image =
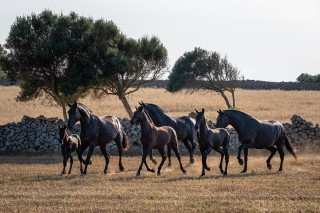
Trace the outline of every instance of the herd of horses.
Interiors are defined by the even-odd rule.
[[[197,142],[202,156],[202,171],[201,176],[205,176],[205,171],[211,169],[207,165],[207,157],[213,149],[220,154],[221,158],[219,166],[220,172],[224,175],[228,174],[229,153],[228,150],[230,139],[230,135],[225,128],[230,124],[238,134],[240,143],[237,158],[240,165],[244,165],[242,173],[247,172],[248,149],[268,149],[271,153],[266,162],[269,170],[272,168],[271,163],[271,159],[278,150],[280,157],[280,164],[279,171],[283,170],[284,150],[284,145],[297,161],[295,152],[286,135],[284,127],[277,121],[264,121],[256,119],[245,113],[237,110],[219,110],[215,129],[209,128],[206,121],[204,108],[200,111],[196,110],[196,119],[187,116],[179,117],[173,117],[166,115],[160,107],[154,104],[146,104],[140,101],[130,121],[131,125],[136,124],[140,124],[141,128],[141,141],[143,148],[142,160],[136,175],[139,176],[144,164],[149,172],[156,172],[147,163],[147,156],[155,165],[157,163],[152,154],[152,149],[157,149],[161,155],[162,159],[156,174],[160,175],[162,166],[168,157],[168,166],[171,166],[171,148],[175,153],[177,158],[182,172],[187,173],[181,162],[181,158],[178,146],[178,141],[181,140],[187,148],[190,158],[190,164],[194,164],[194,152]],[[81,174],[85,175],[87,172],[88,165],[92,164],[91,158],[95,147],[100,145],[100,149],[105,158],[105,164],[104,173],[107,173],[108,166],[110,157],[107,152],[106,148],[106,144],[114,141],[117,145],[119,157],[119,170],[124,172],[125,168],[122,164],[122,153],[128,146],[128,137],[123,128],[119,120],[113,116],[106,116],[98,117],[84,105],[76,102],[69,106],[68,115],[69,117],[67,126],[60,127],[60,141],[63,158],[63,169],[61,175],[65,175],[66,165],[70,158],[70,166],[68,174],[71,173],[73,162],[72,152],[76,152],[80,163],[80,168]],[[75,134],[68,135],[67,129],[72,130],[77,122],[80,122],[81,128],[80,137]],[[82,156],[87,147],[89,148],[85,161]],[[244,152],[244,162],[241,156],[242,149]],[[225,157],[225,167],[223,170],[223,160]],[[165,151],[165,146],[167,146],[167,155]]]

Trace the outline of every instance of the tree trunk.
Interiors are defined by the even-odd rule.
[[[233,108],[234,110],[236,106],[235,95],[235,91],[231,91],[232,96]]]
[[[226,103],[228,109],[232,108],[229,101],[227,97],[223,91],[221,91],[219,92],[224,99]]]
[[[124,94],[120,96],[122,96],[123,97],[119,97],[119,98],[123,104],[129,116],[129,118],[132,118],[133,114],[133,112],[129,104],[127,99],[126,98]]]
[[[66,108],[65,104],[63,103],[61,103],[61,105],[63,113],[64,120],[67,121],[68,119]]]

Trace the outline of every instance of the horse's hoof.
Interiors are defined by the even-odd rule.
[[[160,176],[161,175],[160,171],[156,173],[158,174],[156,175]]]
[[[157,161],[154,159],[151,160],[154,165],[157,165]]]
[[[202,173],[200,176],[200,178],[206,175],[204,174],[206,173]]]
[[[64,173],[61,173],[60,176],[64,176]]]
[[[271,164],[267,164],[267,167],[270,171],[272,169],[272,165]]]
[[[244,163],[243,159],[238,159],[239,165],[243,165]]]
[[[240,173],[246,173],[247,171],[248,170],[244,170]]]
[[[224,174],[224,171],[222,170],[220,170],[221,174]]]
[[[278,172],[282,172],[282,169],[279,169]]]
[[[186,170],[184,169],[182,170],[183,174],[186,174]]]
[[[191,161],[188,163],[193,164],[194,164],[195,160],[193,158],[189,160]]]
[[[204,168],[208,171],[212,170],[209,168],[211,167],[209,167]]]
[[[171,163],[168,163],[168,167],[171,167]]]
[[[91,159],[89,162],[89,165],[93,164],[92,163]]]
[[[150,172],[155,173],[155,170],[153,169],[151,169]]]
[[[227,176],[227,172],[223,172],[225,173],[222,175]]]
[[[140,173],[136,173],[136,176],[140,176]]]
[[[107,173],[107,171],[102,172],[106,175]]]
[[[119,169],[121,172],[125,171],[125,168],[122,166],[120,166]]]

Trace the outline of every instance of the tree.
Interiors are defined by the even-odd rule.
[[[209,52],[203,49],[199,48],[195,48],[193,51],[187,52],[177,60],[169,76],[169,80],[166,89],[171,92],[179,91],[184,88],[193,91],[202,89],[214,91],[220,94],[223,98],[228,108],[236,107],[235,97],[235,93],[237,81],[241,79],[240,71],[235,67],[228,61],[227,57],[221,58],[220,54],[216,52]],[[225,93],[226,92],[230,92],[232,96],[232,107]]]
[[[46,10],[38,15],[34,14],[28,16],[18,17],[16,21],[12,26],[5,45],[9,52],[6,60],[2,63],[7,71],[9,76],[17,80],[21,80],[21,91],[16,99],[19,101],[28,101],[44,95],[51,98],[62,107],[64,119],[67,119],[66,106],[67,101],[73,101],[86,95],[88,90],[98,80],[91,58],[90,48],[93,41],[90,33],[92,28],[93,20],[89,18],[81,17],[72,12],[67,16],[53,14],[50,10]]]
[[[135,92],[140,89],[141,85],[159,78],[165,72],[168,65],[167,50],[157,37],[143,37],[137,40],[132,39],[125,36],[121,35],[115,48],[106,48],[102,44],[98,50],[99,54],[99,61],[96,61],[95,67],[97,67],[98,73],[102,73],[101,78],[101,82],[95,88],[95,92],[97,96],[106,95],[117,95],[120,100],[123,104],[129,116],[132,117],[133,113],[126,96]]]
[[[0,79],[4,78],[6,75],[2,70],[2,65],[1,67],[2,62],[6,60],[7,54],[6,50],[3,48],[1,44],[0,45]]]
[[[311,75],[306,73],[302,73],[299,77],[298,75],[297,81],[300,82],[316,82],[320,83],[320,74],[315,75]]]

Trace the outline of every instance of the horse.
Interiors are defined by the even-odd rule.
[[[173,149],[179,162],[181,171],[186,174],[186,170],[183,167],[181,161],[180,154],[178,148],[178,141],[177,136],[175,131],[172,127],[168,126],[157,127],[153,125],[151,119],[147,115],[144,110],[144,106],[139,106],[134,113],[133,117],[130,121],[131,125],[138,123],[140,123],[141,127],[141,142],[143,146],[143,152],[142,161],[140,165],[136,175],[139,176],[142,169],[144,163],[147,169],[147,170],[154,173],[156,170],[149,168],[149,167],[146,161],[147,157],[153,149],[158,149],[158,150],[162,157],[162,160],[158,168],[157,174],[160,175],[161,169],[167,157],[164,150],[164,146],[166,145]]]
[[[197,138],[197,132],[194,127],[195,123],[194,119],[187,116],[178,117],[176,118],[166,115],[160,107],[154,104],[149,104],[151,103],[146,104],[142,102],[139,105],[144,107],[144,111],[148,114],[155,126],[159,127],[164,126],[169,126],[173,128],[176,132],[178,140],[182,140],[190,155],[190,164],[194,164],[194,158],[193,156],[196,144],[195,142]],[[172,150],[168,149],[168,153],[169,167],[171,164],[171,151]],[[157,163],[155,159],[152,157],[152,153],[151,151],[150,156],[151,161],[155,164]],[[189,142],[190,140],[191,146],[190,148]]]
[[[271,160],[277,150],[280,156],[280,166],[278,171],[282,171],[283,167],[283,163],[285,154],[283,150],[284,145],[290,153],[294,156],[295,160],[297,160],[297,157],[293,148],[286,135],[285,130],[281,123],[275,120],[260,120],[256,119],[245,113],[237,110],[225,110],[221,111],[219,108],[216,126],[223,128],[230,124],[235,129],[238,134],[241,145],[239,147],[238,154],[237,158],[240,165],[243,165],[243,161],[241,158],[241,150],[244,149],[244,167],[242,173],[247,173],[248,148],[253,149],[253,148],[260,149],[265,149],[270,150],[271,154],[267,160],[267,167],[270,171],[272,169]]]
[[[81,145],[81,141],[79,136],[75,134],[68,135],[67,131],[67,127],[65,125],[61,127],[59,125],[59,144],[60,142],[63,158],[63,169],[61,173],[61,176],[65,175],[65,170],[67,163],[70,157],[70,166],[68,174],[72,174],[71,173],[73,162],[73,158],[71,154],[75,151],[78,153]],[[79,157],[80,164],[80,168],[81,174],[83,170],[82,166],[82,162],[80,158]]]
[[[119,170],[124,171],[125,169],[122,164],[122,152],[127,148],[128,144],[128,137],[125,132],[120,122],[117,118],[113,116],[107,115],[100,117],[97,116],[89,110],[82,104],[74,102],[73,105],[68,104],[70,108],[68,111],[69,120],[68,118],[68,129],[73,129],[76,122],[80,121],[81,127],[80,137],[82,142],[80,150],[77,156],[84,162],[85,166],[82,174],[87,174],[87,168],[90,163],[90,159],[96,146],[100,146],[100,149],[105,158],[106,163],[104,170],[104,174],[107,174],[108,165],[110,156],[108,154],[106,150],[106,144],[112,141],[116,142],[118,148],[119,160]],[[87,148],[88,146],[89,148],[85,162],[82,158],[82,154]]]
[[[229,160],[229,154],[228,150],[230,138],[230,135],[227,130],[223,128],[219,128],[213,129],[208,128],[204,114],[205,111],[203,107],[201,112],[198,112],[195,108],[196,114],[196,120],[195,129],[200,131],[199,132],[199,136],[198,140],[200,151],[202,155],[202,172],[201,176],[205,176],[205,169],[209,171],[211,169],[207,166],[206,162],[208,154],[210,153],[212,149],[221,154],[221,158],[219,166],[220,171],[223,175],[227,175],[227,172]],[[225,156],[225,170],[222,169],[222,164],[224,156]]]

